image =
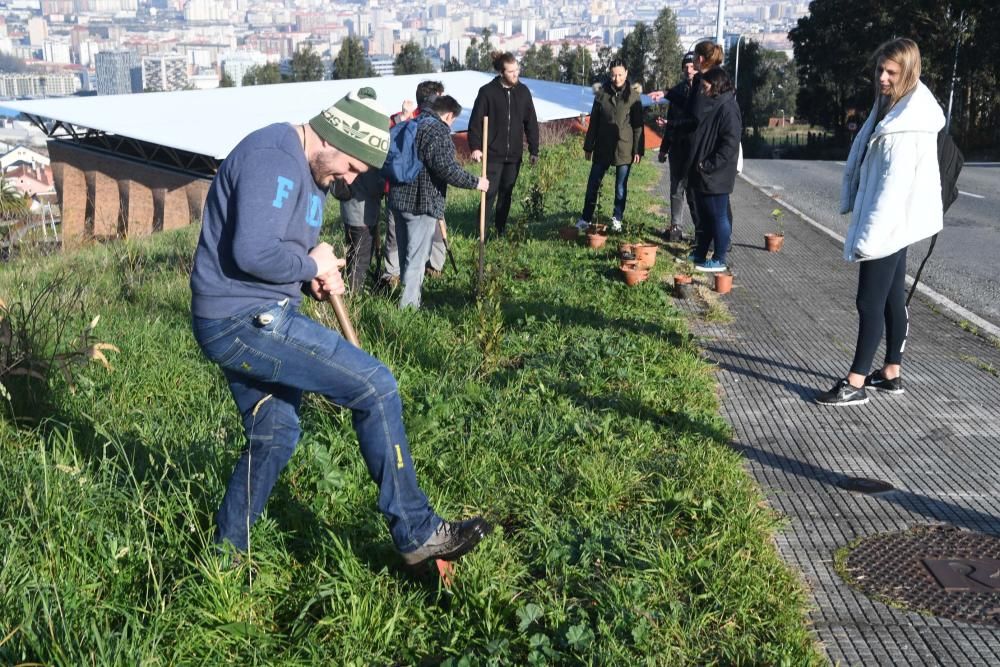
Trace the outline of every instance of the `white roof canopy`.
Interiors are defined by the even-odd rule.
[[[463,113],[452,128],[457,132],[466,130],[470,112],[479,88],[494,77],[489,73],[461,71],[388,77],[281,84],[207,90],[65,98],[5,102],[4,106],[41,118],[207,156],[221,160],[251,131],[275,122],[301,123],[306,121],[344,96],[349,90],[369,86],[375,90],[380,104],[389,114],[399,110],[404,100],[413,99],[417,84],[425,79],[441,80],[448,94],[456,98],[463,107]],[[578,86],[531,79],[522,79],[532,92],[538,120],[542,122],[576,117],[590,112],[593,102],[593,92],[590,86]]]

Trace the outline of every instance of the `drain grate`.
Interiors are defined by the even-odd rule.
[[[899,533],[885,534],[863,539],[851,547],[840,568],[840,573],[851,585],[867,595],[909,610],[957,620],[1000,626],[1000,538],[993,536],[940,525],[921,525]]]

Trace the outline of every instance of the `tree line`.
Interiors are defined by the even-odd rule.
[[[934,93],[946,111],[954,79],[951,129],[964,149],[1000,145],[1000,12],[995,0],[897,0],[890,4],[875,0],[814,0],[810,5],[810,14],[800,20],[789,36],[793,44],[800,82],[799,113],[816,123],[843,134],[851,122],[856,122],[871,108],[874,98],[872,53],[881,42],[898,37],[907,37],[917,41],[922,53],[922,79]]]

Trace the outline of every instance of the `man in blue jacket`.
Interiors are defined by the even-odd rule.
[[[345,265],[328,243],[318,241],[327,191],[336,178],[349,184],[369,170],[382,167],[388,147],[388,117],[378,108],[372,88],[352,92],[304,125],[274,124],[249,134],[223,162],[209,190],[191,278],[193,332],[206,357],[221,366],[242,418],[248,444],[238,459],[216,518],[216,542],[242,552],[249,548],[251,526],[262,512],[277,479],[300,439],[299,413],[303,391],[313,391],[352,411],[353,423],[369,474],[379,488],[378,506],[387,522],[393,542],[407,564],[416,565],[432,559],[454,560],[475,547],[492,527],[480,517],[458,522],[446,522],[435,512],[417,482],[402,419],[402,405],[394,376],[382,363],[298,311],[303,291],[320,301],[345,292],[340,269]]]

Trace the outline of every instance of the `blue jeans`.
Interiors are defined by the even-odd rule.
[[[433,240],[438,229],[435,216],[420,214],[413,214],[393,209],[396,226],[396,235],[400,265],[400,272],[403,288],[399,306],[403,308],[410,306],[419,309],[421,302],[421,294],[426,265],[429,259]]]
[[[731,223],[728,212],[729,194],[708,194],[696,191],[695,196],[699,218],[707,233],[698,236],[695,252],[696,257],[705,260],[710,245],[714,244],[713,259],[725,264],[727,253],[730,245],[731,231]]]
[[[588,180],[583,211],[580,218],[587,222],[591,222],[594,211],[596,207],[598,195],[603,177],[611,165],[599,163],[595,161],[592,166]],[[623,219],[627,196],[627,184],[632,163],[615,166],[615,197],[613,213],[613,217],[619,220]]]
[[[299,410],[303,391],[318,392],[336,404],[350,409],[362,456],[373,481],[379,486],[378,507],[387,520],[394,544],[402,552],[412,551],[425,542],[441,523],[417,482],[402,421],[402,406],[395,379],[381,362],[347,342],[337,333],[302,315],[287,301],[260,305],[229,317],[217,319],[193,318],[192,326],[196,340],[207,357],[222,368],[241,416],[248,444],[239,457],[216,518],[216,542],[229,542],[241,551],[248,548],[250,527],[262,512],[276,480],[290,458],[300,437]]]

